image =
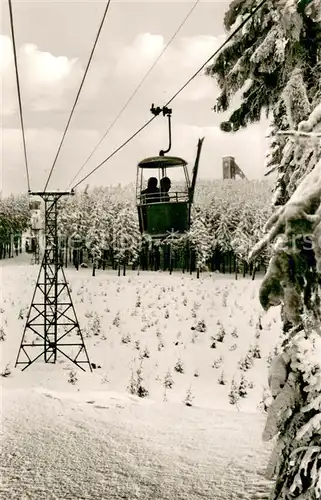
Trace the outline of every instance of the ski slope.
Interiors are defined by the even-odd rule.
[[[259,281],[206,274],[199,280],[194,276],[180,274],[130,272],[124,278],[111,271],[99,271],[94,279],[89,269],[66,271],[90,359],[101,368],[83,373],[62,356],[54,366],[38,361],[22,372],[14,366],[38,269],[22,262],[11,261],[2,266],[3,306],[1,316],[6,339],[0,342],[2,371],[9,365],[10,376],[1,377],[2,399],[1,496],[5,499],[45,499],[74,500],[87,499],[200,500],[267,499],[271,484],[263,478],[272,446],[261,441],[265,418],[258,408],[267,377],[267,359],[279,337],[279,322],[277,309],[263,316],[257,298]],[[242,374],[252,383],[245,398],[241,398],[237,405],[231,405],[228,396],[232,380],[239,380]],[[148,390],[149,396],[143,399],[129,393],[128,387],[137,367],[141,368],[144,387]],[[253,366],[243,373],[239,368],[239,361],[255,342],[260,346],[261,358],[253,360]],[[225,332],[224,342],[216,342],[215,348],[210,346],[221,324]],[[173,382],[172,388],[164,388],[164,376],[170,371]],[[188,388],[192,395],[192,407],[184,404]],[[200,322],[206,325],[205,331],[199,332],[194,327]],[[178,358],[183,366],[183,372],[175,371]],[[222,385],[217,381],[223,371],[226,383]],[[94,328],[93,317],[99,318],[99,330]],[[219,368],[213,366],[213,361],[222,358]]]

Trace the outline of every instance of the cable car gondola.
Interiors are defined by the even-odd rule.
[[[162,239],[174,232],[183,234],[190,229],[190,223],[191,208],[193,201],[201,149],[204,138],[199,139],[191,183],[187,168],[187,163],[183,158],[171,156],[164,156],[171,150],[171,114],[172,110],[166,107],[160,108],[155,108],[152,104],[151,112],[157,116],[162,110],[164,116],[168,115],[169,133],[169,146],[167,150],[161,150],[158,156],[146,158],[139,162],[137,166],[136,193],[136,203],[138,211],[139,223],[141,233],[150,235],[154,239]],[[171,190],[171,185],[170,176],[174,169],[178,169],[183,170],[185,185],[179,191]],[[144,189],[144,180],[146,172],[149,179],[148,184],[146,189]]]

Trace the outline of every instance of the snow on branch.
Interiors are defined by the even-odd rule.
[[[321,138],[321,132],[319,133],[305,132],[301,130],[297,131],[293,130],[290,130],[286,131],[280,131],[276,134],[279,135],[295,137],[318,138]]]
[[[316,127],[321,124],[321,103],[319,103],[312,112],[309,117],[308,120],[300,122],[299,127],[298,127],[300,131],[310,132]],[[320,134],[318,134],[319,138]]]
[[[249,259],[254,260],[265,248],[271,242],[279,235],[283,233],[288,236],[293,233],[292,225],[295,223],[302,220],[301,229],[305,222],[312,224],[311,231],[321,220],[321,214],[317,213],[321,203],[321,159],[315,167],[305,178],[300,184],[289,200],[284,206],[279,208],[269,219],[264,229],[267,233],[255,246],[250,253]]]

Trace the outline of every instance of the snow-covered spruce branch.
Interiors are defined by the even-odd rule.
[[[277,132],[277,135],[287,136],[291,137],[295,137],[312,138],[310,139],[317,138],[321,138],[321,133],[306,132],[299,130],[298,131],[294,130],[290,130],[286,131],[281,131]]]
[[[293,232],[302,235],[302,229],[310,229],[309,234],[313,233],[313,231],[320,224],[321,218],[320,206],[321,202],[321,159],[315,167],[313,171],[308,174],[298,187],[287,203],[278,209],[270,218],[266,224],[264,230],[267,234],[255,245],[249,255],[249,260],[254,260],[264,249],[268,244],[274,241],[277,236],[281,235],[290,237]]]
[[[321,335],[320,330],[311,329],[308,336],[306,331],[301,331],[297,336],[290,339],[286,350],[275,358],[270,366],[269,381],[270,389],[274,399],[268,410],[268,415],[263,435],[263,440],[268,441],[278,434],[278,440],[268,466],[267,477],[271,479],[277,478],[273,499],[294,499],[319,500],[321,492]],[[302,383],[304,388],[302,392]]]
[[[321,271],[321,158],[313,169],[304,177],[287,203],[278,209],[269,219],[264,229],[266,233],[250,254],[251,259],[255,259],[268,243],[274,242],[274,252],[260,290],[260,301],[265,310],[281,303],[284,323],[284,333],[283,352],[272,362],[269,380],[269,385],[274,399],[268,411],[268,416],[262,439],[268,441],[277,435],[278,439],[268,467],[268,477],[275,480],[275,486],[270,500],[319,500],[321,496],[321,326],[320,287],[318,276]],[[309,236],[312,244],[307,250],[304,246],[304,240]]]
[[[310,133],[313,137],[314,133],[312,131],[321,124],[321,103],[314,108],[314,109],[311,113],[308,119],[300,123],[298,128],[299,132],[303,132]],[[320,134],[317,134],[318,137],[320,137]]]

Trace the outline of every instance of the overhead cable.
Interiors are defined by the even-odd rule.
[[[86,77],[92,60],[97,43],[104,23],[105,19],[107,15],[111,0],[108,0],[103,15],[93,46],[82,80],[73,106],[68,120],[65,129],[56,155],[53,163],[46,183],[44,189],[45,192],[48,185],[54,168],[56,164],[63,142],[67,132],[76,106],[83,86]]]
[[[74,181],[87,164],[100,145],[109,133],[125,110],[128,106],[139,90],[159,61],[170,45],[186,22],[196,7],[200,0],[196,0],[192,7],[187,14],[184,19],[176,30],[163,49],[152,65],[136,88],[119,112],[107,130],[83,164],[74,176],[70,183],[68,187],[70,187]]]
[[[14,28],[13,13],[12,4],[11,0],[8,0],[9,8],[10,23],[12,38],[13,51],[15,68],[15,72],[17,88],[19,106],[19,110],[21,129],[22,134],[24,155],[27,181],[28,190],[30,193],[30,181],[27,155],[25,134],[23,117],[22,106],[22,101],[21,96],[19,76],[17,58],[15,37]]]
[[[188,80],[173,96],[164,106],[168,106],[205,67],[233,38],[238,32],[242,30],[249,20],[253,18],[256,13],[268,0],[262,0],[252,11],[247,18],[243,20],[240,24],[227,38],[220,46],[205,62]],[[95,172],[133,139],[155,119],[157,115],[154,115],[151,119],[146,122],[122,144],[117,148],[106,158],[100,163],[84,177],[74,185],[72,189],[74,189],[77,187]]]

